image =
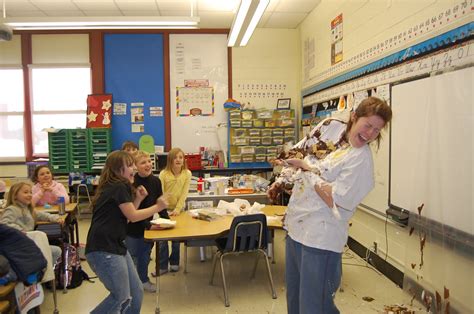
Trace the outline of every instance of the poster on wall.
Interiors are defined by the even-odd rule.
[[[343,17],[342,13],[331,21],[331,64],[333,65],[343,60],[343,45],[342,41],[343,37]]]
[[[111,128],[111,118],[112,98],[112,94],[93,94],[87,96],[87,119],[86,128]]]
[[[176,98],[177,116],[212,116],[214,113],[214,89],[211,87],[176,87]]]

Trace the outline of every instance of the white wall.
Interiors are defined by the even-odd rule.
[[[301,106],[300,85],[300,71],[301,57],[299,39],[299,31],[296,29],[256,29],[247,46],[232,49],[232,67],[233,89],[233,96],[235,100],[246,102],[246,99],[239,99],[239,93],[238,84],[252,82],[258,83],[273,82],[284,82],[287,86],[285,93],[291,100],[291,107],[299,112]],[[276,101],[272,99],[263,99],[262,101],[252,100],[251,103],[255,108],[276,108]]]
[[[330,21],[339,14],[343,13],[343,60],[348,60],[376,44],[401,32],[413,25],[453,8],[456,4],[461,7],[462,1],[457,0],[449,1],[419,1],[389,0],[361,1],[323,0],[300,25],[300,46],[308,39],[315,38],[315,67],[311,69],[309,78],[302,84],[303,88],[310,87],[387,55],[467,23],[471,19],[469,3],[466,10],[458,12],[457,17],[443,24],[438,24],[431,30],[381,51],[376,51],[373,56],[361,61],[357,64],[346,64],[332,67],[330,53]],[[474,312],[474,306],[472,302],[473,290],[473,276],[474,262],[471,255],[467,256],[461,251],[433,240],[428,236],[424,252],[424,265],[422,269],[418,267],[421,257],[419,236],[416,232],[410,236],[408,228],[403,228],[388,222],[385,236],[385,218],[359,209],[353,217],[349,235],[369,249],[375,240],[378,244],[379,254],[384,258],[388,248],[387,260],[401,271],[408,273],[427,289],[431,292],[438,291],[442,295],[443,287],[450,289],[451,306],[463,312]],[[410,263],[416,263],[417,267],[412,271]]]

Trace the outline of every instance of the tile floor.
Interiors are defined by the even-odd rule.
[[[224,305],[224,301],[221,277],[217,268],[213,286],[209,285],[212,263],[211,264],[212,251],[210,247],[205,250],[208,258],[205,262],[199,262],[199,248],[188,248],[188,274],[183,274],[183,246],[181,250],[181,268],[179,272],[166,274],[160,277],[161,292],[159,298],[161,313],[286,313],[286,304],[284,274],[284,231],[278,230],[275,237],[276,263],[271,265],[273,278],[278,298],[273,300],[263,260],[260,260],[255,280],[250,279],[253,262],[253,258],[249,256],[230,256],[226,263],[226,270],[230,304],[227,309]],[[384,305],[403,304],[409,304],[411,298],[400,289],[392,282],[366,264],[364,260],[348,250],[343,256],[343,269],[342,290],[336,295],[336,303],[341,313],[361,314],[372,313],[383,313]],[[94,284],[84,281],[80,287],[70,290],[65,294],[58,290],[58,308],[60,313],[88,313],[108,294],[101,282],[96,279]],[[142,308],[142,313],[155,313],[155,294],[145,292]],[[47,290],[45,300],[41,307],[41,313],[53,313],[53,302],[52,293]],[[84,243],[91,219],[82,219],[80,223],[80,240]],[[90,276],[94,275],[88,266],[86,261],[82,261],[83,268]],[[409,308],[421,312],[421,304],[417,303]],[[371,302],[363,301],[362,297],[370,297],[375,299]],[[154,259],[150,264],[150,273],[154,268]]]

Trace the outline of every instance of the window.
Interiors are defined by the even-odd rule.
[[[85,66],[31,66],[31,86],[32,128],[33,155],[38,156],[48,153],[48,136],[45,129],[50,128],[85,128],[86,124],[87,101],[87,97],[91,92],[91,70],[89,65]]]
[[[23,127],[24,123],[24,95],[23,72],[21,68],[0,68],[0,138],[2,145],[2,149],[0,149],[0,159],[15,158],[13,159],[25,158],[24,129]]]

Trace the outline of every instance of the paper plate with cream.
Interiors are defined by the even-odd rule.
[[[156,218],[158,219],[150,220],[151,224],[156,225],[160,228],[165,229],[167,229],[172,228],[176,226],[176,221],[170,220],[171,219],[160,218]]]

